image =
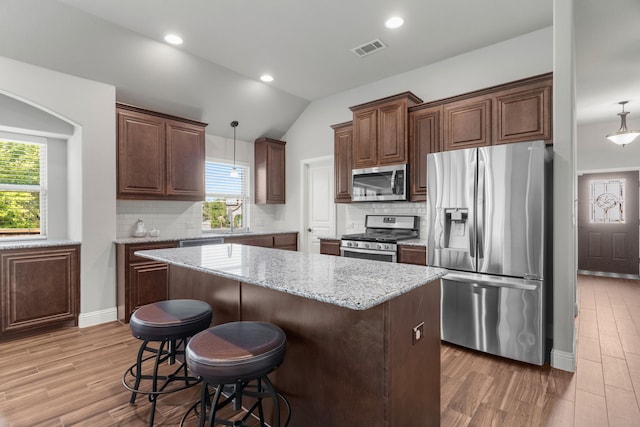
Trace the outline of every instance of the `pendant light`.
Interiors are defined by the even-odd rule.
[[[625,146],[627,144],[631,142],[640,135],[640,131],[630,130],[627,129],[626,120],[626,116],[630,113],[624,111],[624,105],[629,101],[623,101],[618,103],[622,106],[622,112],[617,114],[621,117],[621,125],[618,131],[611,133],[606,136],[609,140],[619,145]]]
[[[239,174],[237,169],[235,165],[236,157],[236,128],[240,122],[236,121],[232,121],[230,124],[233,129],[233,167],[230,173],[231,177],[235,178],[239,177]]]

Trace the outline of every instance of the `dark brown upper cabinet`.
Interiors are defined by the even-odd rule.
[[[409,91],[400,94],[359,105],[350,108],[353,113],[352,169],[372,167],[383,165],[408,163],[408,108],[423,101]]]
[[[206,124],[150,111],[123,104],[116,104],[117,122],[117,198],[122,199],[151,199],[197,201],[205,199],[204,169],[205,159],[205,130]]]
[[[494,97],[494,144],[500,144],[534,140],[543,140],[551,142],[552,132],[552,79],[551,75],[546,75],[512,87],[508,87],[497,92]]]
[[[255,142],[255,204],[285,204],[285,143],[286,142],[268,138],[259,138]]]
[[[409,110],[409,167],[410,189],[410,201],[426,201],[427,159],[427,154],[441,151],[442,137],[442,105],[425,107],[419,106],[414,107]]]
[[[334,130],[334,167],[335,203],[347,203],[351,202],[352,157],[352,134],[353,130],[352,121],[331,126]]]
[[[443,120],[444,132],[442,150],[450,150],[535,140],[542,140],[552,144],[552,72],[520,80],[427,104],[427,105],[442,104],[444,109]]]
[[[484,95],[458,101],[449,102],[444,105],[444,132],[443,147],[445,151],[459,149],[486,146],[491,145],[491,104],[492,100],[490,95]]]

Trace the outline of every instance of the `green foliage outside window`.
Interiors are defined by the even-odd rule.
[[[25,191],[24,187],[19,188],[16,186],[40,186],[40,145],[34,144],[0,141],[0,229],[40,229],[40,191]]]

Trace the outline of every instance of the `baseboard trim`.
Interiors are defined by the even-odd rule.
[[[551,366],[555,368],[570,372],[576,372],[576,356],[575,352],[566,352],[554,349],[552,349],[551,354]]]
[[[78,327],[83,328],[98,325],[104,323],[112,322],[117,320],[117,307],[107,309],[86,313],[81,313],[78,318]]]

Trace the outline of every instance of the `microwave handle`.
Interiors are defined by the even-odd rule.
[[[395,186],[396,178],[396,173],[395,169],[392,173],[391,178],[391,190],[392,194],[396,194],[396,184]]]

